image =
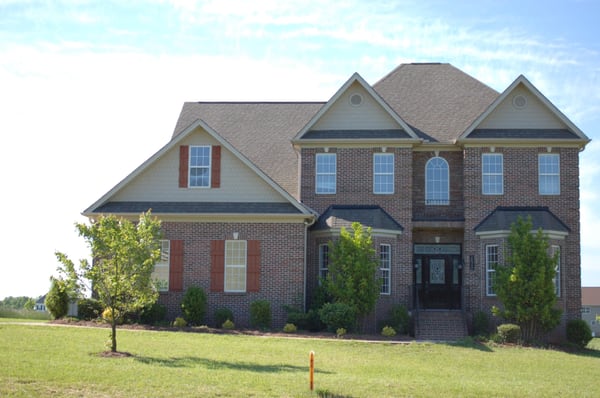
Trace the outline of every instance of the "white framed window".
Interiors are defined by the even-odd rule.
[[[224,292],[246,292],[247,248],[247,242],[244,240],[226,240],[225,244],[224,285]]]
[[[486,153],[482,155],[482,193],[485,195],[503,195],[503,155],[494,153]]]
[[[434,157],[427,162],[425,168],[425,203],[428,205],[449,205],[449,166],[446,160],[440,157]]]
[[[557,255],[557,262],[555,268],[555,275],[553,279],[553,284],[554,282],[556,296],[559,297],[561,296],[561,286],[560,282],[561,278],[560,279],[561,273],[561,250],[560,246],[556,245],[551,245],[551,256]]]
[[[155,264],[153,272],[151,276],[154,281],[156,287],[158,291],[169,291],[169,271],[170,259],[170,240],[161,240],[160,243],[161,251],[160,256],[160,260]]]
[[[319,244],[319,283],[323,280],[327,278],[328,273],[329,257],[329,244]]]
[[[485,248],[486,272],[486,296],[495,296],[496,294],[494,288],[495,281],[496,277],[496,268],[499,262],[499,249],[498,245],[486,245]]]
[[[538,159],[538,171],[539,193],[541,195],[560,195],[560,159],[559,154],[539,154]]]
[[[189,165],[189,187],[201,187],[206,188],[210,187],[211,167],[211,146],[190,146]]]
[[[336,176],[337,172],[336,161],[336,153],[320,153],[316,155],[316,194],[336,194]]]
[[[388,244],[380,244],[380,268],[382,284],[380,293],[388,296],[391,292],[391,246]]]
[[[376,194],[394,194],[394,153],[375,153],[373,157],[373,192]]]

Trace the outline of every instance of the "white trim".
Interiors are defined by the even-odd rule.
[[[333,195],[337,193],[337,153],[315,153],[315,194],[320,195]],[[333,176],[334,181],[333,188],[333,192],[319,192],[319,176],[325,177],[329,177]],[[333,163],[335,168],[334,172],[323,172],[319,173],[318,169],[319,163],[319,158],[325,158],[325,157],[334,159]]]
[[[493,152],[489,153],[481,153],[481,194],[485,196],[504,195],[504,164],[503,153],[498,153]],[[485,173],[484,168],[484,157],[500,157],[501,161],[501,169],[502,167],[501,173]],[[484,178],[486,176],[490,177],[493,176],[498,176],[498,175],[502,178],[501,187],[501,192],[494,192],[490,193],[485,191],[485,187]]]
[[[233,293],[245,293],[247,290],[247,269],[248,265],[247,244],[247,240],[225,240],[224,261],[224,278],[223,282],[224,292]],[[243,289],[227,289],[228,273],[228,268],[231,272],[232,269],[243,269],[243,279],[244,285]],[[238,263],[228,265],[228,253],[227,246],[230,245],[242,246],[243,243],[243,256],[244,264]],[[242,257],[240,255],[240,260]],[[231,275],[228,277],[232,277]]]
[[[542,196],[557,196],[561,194],[561,172],[560,161],[561,161],[559,153],[538,153],[538,194]],[[541,181],[542,176],[552,177],[556,177],[558,180],[557,192],[546,193],[542,193],[541,190],[542,186]],[[540,169],[541,163],[541,159],[544,158],[557,158],[558,160],[557,165],[558,169],[557,173],[542,173]]]
[[[425,167],[425,205],[430,206],[448,206],[450,203],[450,169],[448,161],[444,158],[439,156],[439,152],[436,150],[436,156],[431,158],[426,162]],[[437,201],[442,202],[442,199],[428,199],[429,192],[429,188],[428,167],[434,159],[441,159],[446,167],[446,183],[445,192],[447,195],[447,199],[445,203],[435,203]],[[429,203],[431,200],[433,203]]]
[[[484,249],[485,263],[485,293],[487,297],[494,297],[497,295],[494,290],[494,292],[490,294],[490,290],[493,290],[493,286],[490,283],[490,278],[491,274],[495,276],[497,275],[495,269],[490,269],[490,266],[488,254],[488,249],[494,247],[496,248],[496,254],[495,252],[496,260],[495,266],[498,266],[500,262],[500,246],[497,244],[487,244]]]
[[[383,272],[386,271],[387,273],[387,291],[383,292],[382,290],[383,286],[383,282],[380,291],[380,295],[385,295],[387,296],[391,295],[392,280],[391,276],[392,264],[392,248],[390,244],[379,244],[379,269],[382,275],[382,281],[383,279]],[[384,246],[388,248],[387,253],[387,267],[382,267],[382,261],[381,256],[382,252],[381,250]]]
[[[211,189],[212,169],[212,145],[190,145],[188,149],[189,150],[188,161],[188,171],[187,169],[188,177],[188,188],[193,189]],[[192,166],[192,148],[208,148],[208,166]],[[204,169],[208,168],[208,181],[207,185],[191,185],[192,176],[191,174],[192,168],[197,169]]]
[[[511,232],[510,230],[496,230],[494,231],[476,232],[475,235],[482,239],[505,238],[509,236]],[[570,234],[567,232],[551,230],[542,230],[542,231],[548,239],[559,240],[563,240]],[[532,230],[531,233],[536,234],[538,230]]]
[[[383,153],[379,152],[373,153],[372,161],[373,171],[372,176],[373,174],[373,194],[380,195],[390,195],[395,193],[395,153],[388,153],[384,151]],[[391,158],[392,160],[391,164],[392,168],[391,173],[376,173],[375,169],[376,167],[376,163],[375,159],[379,156],[385,158]],[[379,192],[376,191],[376,176],[391,176],[391,191]]]

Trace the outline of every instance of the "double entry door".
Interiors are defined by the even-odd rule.
[[[414,264],[414,274],[415,300],[418,300],[418,308],[425,309],[461,309],[462,265],[460,251],[460,245],[415,245]]]

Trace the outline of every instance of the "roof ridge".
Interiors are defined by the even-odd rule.
[[[323,104],[328,101],[186,101],[185,104]]]

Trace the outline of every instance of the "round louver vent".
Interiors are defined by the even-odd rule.
[[[350,97],[350,104],[353,106],[360,106],[362,103],[363,99],[361,95],[359,94],[352,94]]]
[[[516,95],[513,99],[513,106],[518,109],[522,109],[526,107],[527,103],[527,100],[525,96],[521,95]]]

